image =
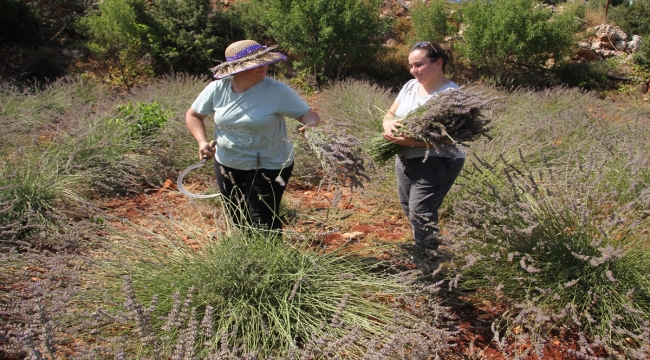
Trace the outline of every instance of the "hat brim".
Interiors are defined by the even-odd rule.
[[[263,66],[274,64],[281,61],[286,60],[286,55],[276,52],[269,52],[274,48],[269,48],[264,51],[252,55],[235,61],[223,63],[211,69],[214,74],[214,78],[220,79],[233,74]]]

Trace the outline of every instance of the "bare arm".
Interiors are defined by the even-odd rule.
[[[301,123],[305,125],[305,126],[299,129],[299,131],[304,131],[307,127],[311,127],[311,128],[319,126],[320,122],[320,118],[319,114],[315,111],[311,109],[309,111],[299,118],[296,119]]]
[[[395,120],[395,113],[400,104],[398,101],[395,101],[384,117],[383,122],[384,133],[383,136],[386,140],[394,143],[399,145],[411,147],[419,147],[419,144],[422,143],[426,146],[426,143],[420,142],[412,138],[399,133],[399,130],[402,126],[399,119]]]
[[[401,102],[395,101],[390,108],[383,118],[383,122],[384,134],[391,135],[395,134],[401,126],[399,120],[395,120],[395,113]]]
[[[205,120],[207,117],[207,115],[203,115],[196,112],[190,108],[186,113],[185,120],[188,128],[190,132],[198,143],[199,149],[199,158],[209,157],[214,156],[214,151],[209,145],[212,138],[207,136],[205,126]]]
[[[414,148],[428,148],[434,146],[426,141],[419,141],[409,136],[403,134],[399,134],[399,129],[402,125],[399,120],[394,119],[396,111],[400,104],[399,102],[395,101],[384,117],[383,122],[384,133],[383,136],[386,140],[394,143],[398,145]],[[442,142],[449,144],[453,144],[452,140],[445,140]]]

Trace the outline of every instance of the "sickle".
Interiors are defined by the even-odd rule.
[[[177,186],[180,192],[189,197],[193,198],[204,199],[216,197],[222,195],[219,193],[207,195],[194,194],[190,192],[185,189],[182,183],[183,178],[191,171],[198,168],[203,167],[207,161],[207,157],[203,157],[201,161],[188,167],[180,173],[177,182]],[[216,144],[214,140],[212,140],[209,145],[213,150]]]

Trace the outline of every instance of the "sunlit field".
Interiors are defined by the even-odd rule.
[[[181,170],[196,162],[196,146],[184,123],[184,113],[207,82],[191,76],[177,75],[160,79],[123,94],[114,94],[101,84],[71,76],[34,89],[0,84],[0,355],[8,359],[118,358],[137,359],[376,359],[482,358],[489,351],[504,358],[543,358],[558,350],[576,358],[648,358],[650,354],[650,110],[630,103],[626,107],[573,88],[507,91],[478,84],[476,88],[497,101],[489,113],[491,135],[467,144],[468,162],[441,209],[442,247],[434,254],[418,252],[398,203],[392,162],[373,164],[367,154],[370,140],[381,132],[381,118],[397,94],[364,81],[349,80],[332,83],[308,100],[322,115],[323,127],[301,136],[296,120],[286,119],[296,151],[295,170],[282,205],[283,235],[270,235],[254,229],[236,230],[225,216],[221,199],[195,200],[180,195],[174,185]],[[197,192],[217,192],[210,166],[188,175],[187,186]],[[481,339],[463,324],[476,323],[478,314],[462,315],[469,305],[487,304]],[[355,160],[331,164],[332,158]]]

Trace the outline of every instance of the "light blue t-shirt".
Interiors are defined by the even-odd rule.
[[[459,89],[458,85],[450,81],[450,82],[433,93],[425,96],[420,96],[418,90],[419,84],[415,78],[406,83],[397,96],[396,101],[400,103],[395,113],[395,119],[402,119],[437,94],[450,89]],[[457,158],[465,158],[466,156],[458,147],[442,143],[441,150],[433,148],[429,148],[429,156]],[[421,157],[425,156],[427,148],[406,148],[402,155],[407,159]]]
[[[265,78],[240,95],[232,91],[232,76],[209,83],[190,107],[196,112],[203,115],[214,114],[216,147],[215,158],[222,165],[241,170],[250,170],[259,168],[279,170],[293,163],[293,144],[289,141],[284,117],[299,118],[309,111],[309,107],[294,90],[285,84],[269,78]]]

